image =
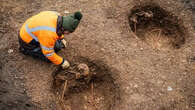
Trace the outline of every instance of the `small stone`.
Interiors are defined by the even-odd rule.
[[[85,105],[84,104],[84,109],[87,110],[87,106]]]
[[[136,84],[135,83],[134,88],[137,88],[139,86]]]
[[[98,73],[93,72],[93,75],[96,75]]]
[[[187,75],[187,72],[184,72],[183,75]]]
[[[84,100],[87,100],[88,99],[87,96],[84,96]]]
[[[167,89],[168,91],[172,91],[174,89],[172,87],[168,86]]]
[[[65,10],[64,12],[65,14],[69,14],[70,12]]]
[[[13,49],[9,49],[8,52],[9,54],[13,52]]]
[[[102,51],[105,51],[105,49],[103,48],[99,49]]]

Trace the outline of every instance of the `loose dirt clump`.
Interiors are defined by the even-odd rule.
[[[129,23],[132,30],[137,36],[151,46],[156,49],[178,49],[184,44],[186,39],[186,35],[184,34],[185,30],[184,26],[182,25],[182,21],[178,19],[179,18],[175,16],[169,12],[165,11],[164,9],[159,6],[155,4],[148,4],[141,6],[143,5],[136,6],[131,10],[131,14],[129,16]]]
[[[91,61],[87,60],[82,60],[84,61],[79,61],[71,65],[71,67],[66,70],[63,70],[60,68],[53,72],[54,82],[53,84],[54,90],[58,100],[58,104],[60,105],[62,109],[67,110],[71,109],[72,110],[111,110],[116,106],[116,102],[119,101],[120,97],[119,92],[119,85],[115,83],[114,79],[112,77],[111,73],[108,68],[105,67],[107,66],[100,66],[97,64]]]

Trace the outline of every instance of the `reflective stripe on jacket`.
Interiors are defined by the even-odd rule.
[[[51,11],[44,11],[30,18],[25,22],[20,30],[20,35],[22,40],[27,43],[31,42],[33,39],[40,43],[40,45],[42,49],[43,54],[51,61],[55,64],[58,65],[62,63],[63,62],[63,58],[57,55],[54,50],[55,43],[60,37],[56,34],[56,30],[57,24],[58,13]]]

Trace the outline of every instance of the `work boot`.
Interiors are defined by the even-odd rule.
[[[19,52],[23,54],[27,55],[24,48],[23,47],[19,47]]]

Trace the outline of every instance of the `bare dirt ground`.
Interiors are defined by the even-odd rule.
[[[55,65],[40,61],[24,55],[18,52],[18,42],[17,38],[18,32],[24,21],[29,17],[41,11],[48,10],[57,11],[64,15],[66,11],[73,12],[79,10],[85,15],[77,30],[72,35],[66,36],[69,46],[63,50],[58,54],[68,59],[72,64],[83,59],[88,59],[86,63],[94,62],[96,70],[103,70],[98,74],[109,74],[104,78],[100,78],[100,82],[94,82],[94,90],[95,104],[90,102],[91,96],[90,87],[81,91],[71,90],[69,94],[65,96],[65,109],[70,110],[159,110],[194,110],[195,108],[195,30],[195,1],[193,0],[129,0],[65,0],[0,0],[0,21],[0,101],[0,110],[59,110],[64,108],[58,102],[57,96],[53,89],[53,79],[52,74],[57,68]],[[172,34],[166,34],[166,30],[159,35],[160,31],[152,31],[148,25],[146,29],[139,26],[137,32],[129,24],[129,16],[133,13],[132,8],[145,6],[147,4],[155,4],[171,15],[164,21],[172,21],[169,24],[174,27]],[[161,46],[153,46],[153,44],[164,45],[172,45],[178,36],[186,40],[177,48],[161,48]],[[169,40],[162,40],[163,43],[155,39],[164,36]],[[148,17],[139,13],[137,20]],[[178,22],[170,20],[173,16],[177,18]],[[166,29],[166,26],[158,25],[161,30]],[[175,35],[179,30],[182,30],[181,34]],[[147,40],[147,36],[151,38],[156,40]],[[146,39],[142,39],[139,35],[143,35]],[[140,22],[140,25],[145,22]]]

